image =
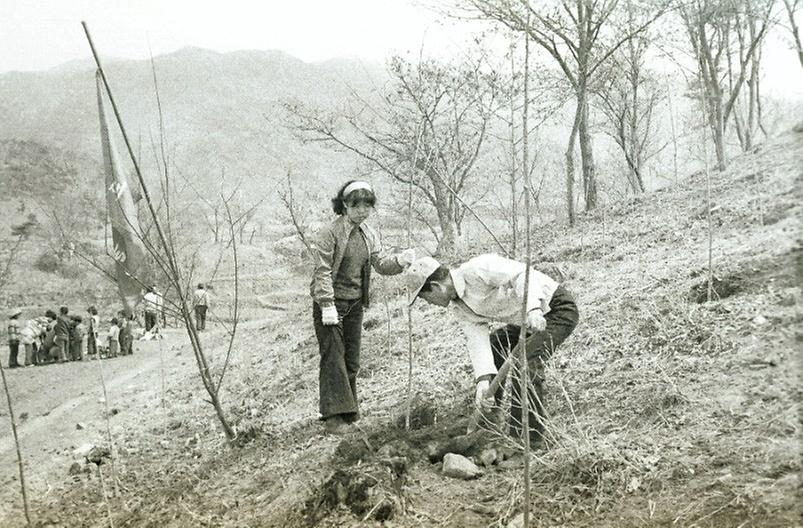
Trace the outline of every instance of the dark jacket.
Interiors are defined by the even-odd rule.
[[[56,320],[55,329],[55,336],[58,337],[69,338],[70,334],[70,329],[72,321],[68,316],[64,315],[60,315]]]

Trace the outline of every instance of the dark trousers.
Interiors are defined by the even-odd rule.
[[[72,339],[70,345],[70,359],[73,361],[83,361],[83,339]]]
[[[89,331],[87,335],[87,354],[92,355],[96,354],[97,350],[97,346],[96,337],[95,333],[93,331]]]
[[[127,330],[121,329],[118,339],[120,352],[119,350],[120,355],[131,355],[133,352],[133,337],[132,332]]]
[[[157,321],[157,313],[153,312],[145,311],[145,331],[149,331],[156,325]]]
[[[338,415],[351,422],[359,418],[356,382],[360,364],[360,352],[363,312],[363,305],[360,299],[355,300],[334,300],[341,321],[336,325],[325,326],[322,322],[321,309],[317,303],[313,303],[313,319],[315,331],[319,346],[320,358],[319,384],[320,396],[320,414],[323,419]]]
[[[571,294],[560,285],[555,292],[550,303],[550,311],[545,315],[546,331],[529,333],[527,339],[527,358],[529,379],[532,392],[529,408],[529,425],[531,430],[530,441],[538,441],[542,436],[544,425],[544,375],[546,362],[557,348],[571,333],[578,323],[579,317],[577,307]],[[491,333],[490,338],[495,363],[498,369],[519,342],[520,326],[509,325]],[[511,414],[511,433],[515,436],[521,436],[522,412],[520,379],[515,375],[512,381]],[[495,395],[497,403],[501,403],[503,383]],[[515,366],[519,364],[516,358]]]
[[[205,330],[205,325],[207,309],[207,306],[203,305],[195,306],[196,326],[196,330]]]
[[[69,337],[65,336],[54,336],[54,343],[58,352],[58,361],[65,362],[68,360]]]
[[[9,341],[9,360],[8,364],[9,368],[19,367],[18,359],[19,347],[19,341]]]

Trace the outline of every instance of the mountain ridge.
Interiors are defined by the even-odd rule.
[[[382,84],[384,72],[378,64],[346,58],[310,64],[280,50],[243,50],[221,52],[195,47],[185,47],[147,60],[114,59],[103,65],[131,141],[135,144],[147,172],[155,171],[154,139],[159,137],[159,115],[153,78],[155,69],[166,136],[174,163],[200,178],[212,181],[221,170],[249,179],[244,188],[264,188],[264,179],[247,176],[258,171],[273,180],[284,175],[283,163],[302,158],[307,159],[311,179],[338,177],[353,165],[337,161],[338,155],[324,149],[301,147],[289,127],[275,125],[283,118],[281,102],[294,99],[323,108],[339,105],[353,90],[364,95]],[[73,61],[49,70],[34,72],[9,72],[0,74],[0,139],[32,141],[100,161],[96,91],[92,64],[81,66]]]

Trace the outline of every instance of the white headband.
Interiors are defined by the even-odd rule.
[[[354,181],[345,187],[342,194],[344,201],[348,195],[357,190],[363,189],[373,193],[371,186],[367,182],[359,181]]]

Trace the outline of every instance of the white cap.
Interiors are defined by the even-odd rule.
[[[410,305],[414,302],[426,281],[441,265],[438,261],[431,257],[426,256],[418,259],[413,262],[407,270],[406,279],[407,286],[411,296]]]

